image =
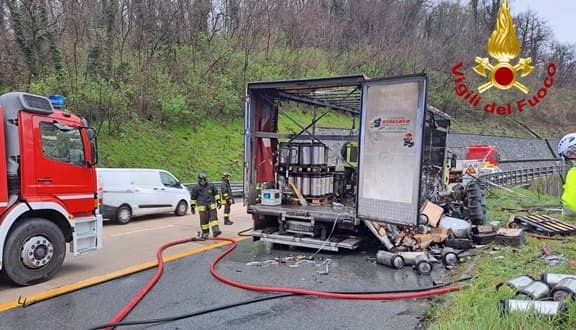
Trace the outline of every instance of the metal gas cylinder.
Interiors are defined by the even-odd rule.
[[[547,297],[550,292],[550,286],[546,283],[542,281],[534,281],[518,291],[518,295],[525,295],[535,300]]]
[[[314,143],[312,144],[311,145],[311,165],[316,166],[321,166],[326,165],[327,159],[326,161],[327,156],[326,152],[327,150],[324,144],[320,143]]]
[[[289,151],[289,157],[288,164],[294,166],[300,165],[299,164],[299,146],[296,144],[290,143],[287,147]]]
[[[377,252],[376,261],[378,264],[382,264],[396,269],[400,269],[404,267],[405,263],[404,258],[400,255],[388,251],[382,250],[381,250]]]
[[[306,197],[310,196],[311,192],[310,177],[308,173],[300,173],[301,181],[301,194],[305,197]]]
[[[553,300],[558,301],[567,300],[565,299],[569,297],[573,298],[576,294],[576,278],[566,277],[559,282],[552,290],[551,295],[553,296]]]
[[[322,195],[322,179],[321,175],[317,174],[311,174],[310,177],[310,196],[313,197],[321,197]]]
[[[547,283],[552,287],[556,285],[565,278],[572,277],[572,278],[576,278],[576,274],[569,274],[549,273],[543,273],[541,276],[541,280]]]
[[[290,156],[290,150],[289,148],[290,144],[286,142],[281,142],[280,144],[279,142],[278,157],[278,162],[280,166],[286,166],[289,164]]]
[[[312,144],[310,143],[301,143],[303,144],[299,144],[299,165],[304,167],[309,166],[311,165],[312,157]]]
[[[567,315],[568,311],[568,306],[565,302],[551,301],[538,301],[526,300],[506,299],[504,300],[500,300],[498,305],[500,310],[502,313],[517,312],[522,312],[526,313],[531,312],[541,315],[551,317]]]

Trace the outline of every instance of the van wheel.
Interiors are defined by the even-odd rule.
[[[181,200],[178,204],[175,210],[175,215],[179,216],[183,216],[187,213],[188,207],[187,201]]]
[[[16,284],[22,286],[31,285],[45,281],[53,277],[60,269],[65,257],[66,251],[66,245],[64,236],[60,228],[54,223],[45,219],[39,218],[30,218],[17,225],[9,235],[5,245],[10,248],[4,250],[3,263],[3,271],[6,277]]]
[[[130,207],[126,205],[122,205],[117,209],[116,214],[115,221],[119,224],[127,224],[131,219],[132,215]]]

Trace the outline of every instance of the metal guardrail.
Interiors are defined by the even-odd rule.
[[[548,176],[559,175],[563,175],[567,170],[567,165],[554,165],[556,166],[551,166],[512,170],[489,174],[482,175],[480,178],[502,186],[511,186],[527,184],[536,179]],[[242,197],[244,187],[242,181],[230,181],[233,197]],[[189,190],[197,183],[182,183]],[[212,182],[220,192],[221,181]]]
[[[239,197],[243,196],[243,182],[241,181],[230,181],[230,185],[232,190],[232,193],[233,197]],[[222,181],[209,181],[214,184],[220,193],[220,189]],[[196,185],[198,183],[181,183],[189,190],[191,190],[192,186]]]
[[[513,170],[483,175],[479,178],[485,179],[495,184],[506,186],[520,185],[529,183],[536,179],[548,176],[564,174],[567,169],[565,165],[558,165],[554,166],[551,166],[532,168]]]

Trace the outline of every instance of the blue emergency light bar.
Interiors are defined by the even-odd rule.
[[[50,95],[49,98],[52,105],[55,109],[64,109],[65,103],[64,97],[61,95]]]

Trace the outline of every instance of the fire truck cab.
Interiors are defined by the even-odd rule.
[[[16,284],[24,286],[48,280],[58,272],[65,258],[66,242],[70,243],[70,251],[76,256],[100,248],[102,243],[102,218],[98,211],[97,187],[95,165],[97,161],[97,147],[95,130],[89,127],[86,120],[57,108],[45,97],[19,92],[0,95],[0,136],[3,140],[0,144],[0,269],[6,277]],[[57,102],[55,106],[63,106]]]

